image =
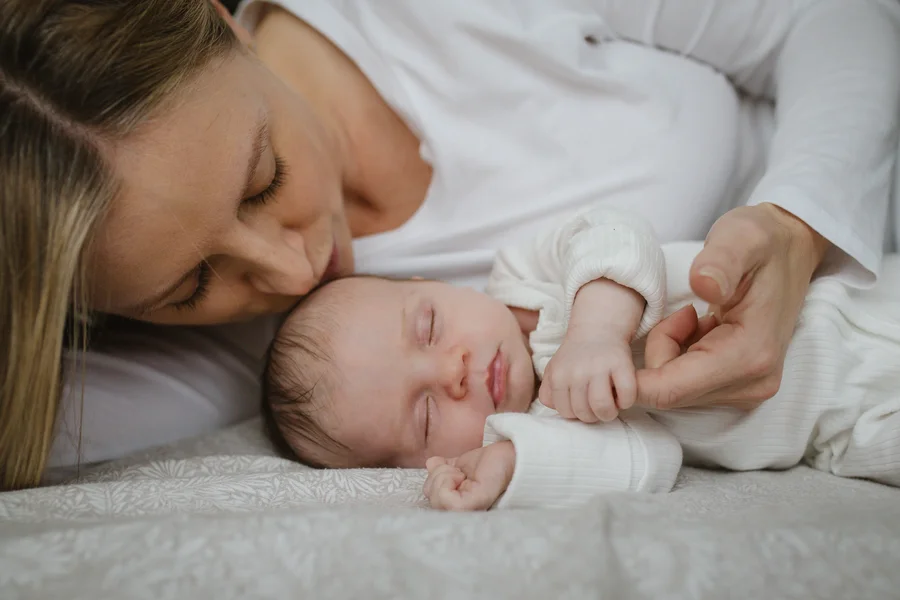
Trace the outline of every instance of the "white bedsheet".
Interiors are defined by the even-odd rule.
[[[900,598],[900,491],[864,481],[844,480],[801,467],[785,473],[718,473],[685,469],[673,493],[659,496],[609,495],[576,510],[444,514],[421,509],[423,472],[395,470],[315,471],[272,457],[256,420],[220,433],[93,469],[76,483],[0,495],[0,596],[5,599],[32,598],[216,598],[590,598]]]

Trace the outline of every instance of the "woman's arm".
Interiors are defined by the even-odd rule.
[[[785,354],[813,273],[817,270],[839,273],[850,284],[863,286],[873,283],[878,273],[900,114],[900,5],[892,0],[684,0],[679,2],[593,0],[617,36],[683,54],[710,65],[726,75],[744,92],[775,101],[776,125],[767,170],[746,206],[731,211],[718,220],[691,269],[691,285],[697,295],[710,304],[722,323],[681,355],[672,357],[670,340],[692,340],[691,320],[674,317],[663,322],[648,339],[645,370],[638,374],[639,402],[659,409],[721,402],[749,408],[774,395],[779,389]]]
[[[895,158],[900,110],[900,3],[892,0],[681,0],[672,3],[655,0],[592,0],[616,36],[679,53],[707,64],[728,76],[743,92],[775,101],[777,127],[773,138],[767,171],[749,200],[749,204],[773,203],[810,226],[809,241],[822,245],[814,234],[819,233],[837,249],[828,260],[833,269],[841,268],[848,282],[858,285],[872,284],[879,269],[892,166]]]

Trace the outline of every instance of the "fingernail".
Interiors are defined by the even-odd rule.
[[[719,314],[718,316],[717,312],[711,310],[702,318],[705,319],[712,318],[717,325],[721,324],[721,320]]]
[[[718,269],[711,267],[704,267],[699,270],[698,275],[709,278],[716,282],[722,296],[724,297],[729,295],[728,284],[724,274]]]

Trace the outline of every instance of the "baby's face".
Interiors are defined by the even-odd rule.
[[[486,417],[497,412],[525,412],[533,400],[535,376],[526,341],[512,313],[500,302],[474,290],[431,281],[390,281],[373,278],[353,278],[332,283],[345,293],[336,294],[334,308],[338,315],[338,329],[332,336],[333,366],[336,371],[332,399],[321,422],[331,436],[353,449],[354,454],[379,463],[412,468],[423,467],[427,458],[435,455],[452,457],[481,446]]]

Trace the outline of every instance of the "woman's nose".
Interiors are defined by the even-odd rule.
[[[242,254],[247,266],[247,279],[258,292],[269,295],[300,296],[309,292],[317,283],[316,274],[306,252],[305,241],[302,234],[294,230],[285,227],[265,235],[250,235],[251,239],[244,245]]]
[[[446,391],[447,395],[453,399],[461,399],[465,397],[467,393],[467,384],[469,352],[460,346],[454,346],[443,355],[442,360],[440,377],[441,379],[440,384]]]

